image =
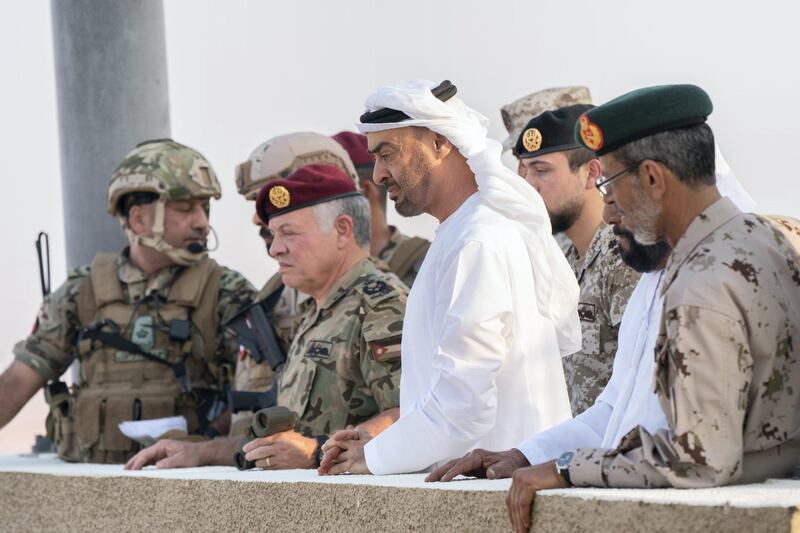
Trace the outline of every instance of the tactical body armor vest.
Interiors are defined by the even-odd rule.
[[[218,327],[217,306],[222,269],[215,261],[207,258],[181,272],[165,294],[151,294],[135,302],[127,303],[117,273],[117,254],[99,254],[92,262],[89,280],[82,286],[76,300],[79,321],[83,327],[110,319],[118,328],[119,336],[165,361],[184,364],[193,390],[205,388],[221,389],[230,377],[231,367],[220,368],[214,358],[217,347]],[[187,419],[189,433],[195,432],[200,424],[196,411],[197,395],[180,385],[172,368],[139,355],[84,338],[78,338],[78,348],[81,365],[80,382],[73,388],[67,409],[54,409],[56,442],[60,458],[70,461],[109,463],[126,462],[138,449],[138,445],[123,435],[117,426],[120,422],[183,415]]]
[[[412,237],[402,242],[392,256],[388,264],[390,271],[394,273],[402,280],[406,280],[412,269],[425,255],[430,246],[430,242],[420,237]]]

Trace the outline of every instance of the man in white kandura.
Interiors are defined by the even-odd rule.
[[[412,81],[380,88],[366,100],[367,110],[357,127],[368,136],[369,151],[376,156],[374,182],[385,185],[400,215],[413,216],[426,211],[441,223],[409,296],[403,328],[400,419],[371,441],[354,429],[337,432],[323,447],[326,452],[319,470],[321,474],[358,473],[389,474],[422,471],[474,448],[505,449],[570,417],[570,410],[560,357],[580,349],[581,337],[577,308],[579,289],[573,273],[552,236],[548,214],[539,194],[500,162],[501,144],[486,137],[488,120],[455,97],[456,88],[449,82]]]

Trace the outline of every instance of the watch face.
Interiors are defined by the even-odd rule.
[[[561,469],[565,469],[568,467],[574,456],[574,452],[566,452],[561,455],[557,461],[557,466]]]

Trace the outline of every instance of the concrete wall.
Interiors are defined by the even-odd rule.
[[[229,480],[167,479],[121,477],[68,477],[23,473],[0,473],[0,528],[15,531],[420,531],[505,531],[510,528],[504,505],[505,491],[463,491],[339,484],[242,482]],[[554,533],[583,531],[660,532],[669,533],[723,531],[786,533],[800,531],[800,511],[796,508],[771,507],[753,508],[649,503],[576,498],[563,495],[548,494],[536,497],[532,531]]]

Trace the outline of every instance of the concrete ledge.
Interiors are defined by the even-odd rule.
[[[241,473],[232,468],[217,467],[164,471],[150,469],[134,473],[122,471],[120,466],[64,464],[54,459],[0,457],[0,529],[16,531],[65,531],[152,530],[193,531],[230,530],[253,531],[341,530],[360,531],[504,531],[509,527],[504,504],[508,481],[463,480],[448,484],[423,484],[421,475],[375,477],[367,476],[317,477],[313,471],[264,472],[254,471]],[[649,532],[730,531],[800,532],[800,481],[778,481],[757,485],[701,490],[651,490],[573,489],[542,492],[535,500],[533,530],[550,532],[585,531],[645,531]]]

